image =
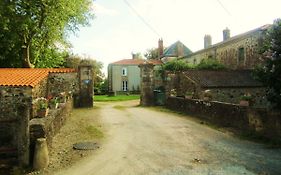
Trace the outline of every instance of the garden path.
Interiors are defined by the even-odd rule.
[[[232,175],[251,174],[265,175],[270,174],[274,175],[281,174],[281,150],[268,148],[263,145],[240,139],[234,137],[228,133],[218,131],[191,118],[187,116],[184,117],[180,115],[168,112],[137,106],[140,101],[96,103],[100,108],[100,121],[104,129],[105,141],[102,143],[101,148],[92,155],[78,162],[71,167],[60,171],[54,174],[63,175],[106,175],[141,174],[145,175],[150,174],[172,175],[201,174]]]

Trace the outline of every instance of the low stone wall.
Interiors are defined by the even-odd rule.
[[[62,104],[60,104],[60,107],[56,109],[50,110],[49,109],[49,114],[44,118],[35,118],[29,121],[30,129],[30,137],[31,151],[34,151],[34,147],[36,139],[39,138],[45,138],[47,139],[48,147],[50,148],[52,144],[52,140],[54,136],[58,133],[60,129],[64,124],[72,109],[73,104],[72,99],[69,99],[66,103]]]
[[[224,103],[212,101],[210,102],[199,100],[188,99],[176,97],[168,97],[166,104],[168,108],[176,111],[183,112],[189,115],[204,119],[214,124],[224,127],[232,127],[239,130],[244,131],[249,131],[265,137],[269,139],[274,140],[281,141],[281,117],[280,113],[267,111],[264,109],[255,109],[247,107],[240,106],[235,104]]]

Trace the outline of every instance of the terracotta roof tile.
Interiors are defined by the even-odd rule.
[[[37,85],[40,81],[47,77],[49,73],[62,73],[75,72],[75,69],[63,68],[15,68],[0,68],[0,86],[28,86],[33,87]]]
[[[138,65],[142,64],[146,61],[148,60],[140,59],[123,59],[112,63],[110,64],[117,65]],[[147,61],[155,65],[162,64],[162,61],[160,60],[149,60]]]

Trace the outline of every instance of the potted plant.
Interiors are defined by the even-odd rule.
[[[49,106],[51,109],[55,109],[58,108],[58,98],[56,97],[54,97],[50,99],[49,102]]]
[[[250,106],[253,98],[250,94],[245,94],[241,96],[240,99],[239,105],[242,106]]]
[[[48,112],[48,100],[46,98],[42,97],[35,99],[33,104],[35,105],[35,106],[37,117],[43,117],[47,116]]]

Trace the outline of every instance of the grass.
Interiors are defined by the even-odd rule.
[[[109,101],[122,101],[133,100],[140,99],[140,95],[119,95],[115,96],[101,95],[95,95],[94,97],[94,101],[100,101],[104,102]]]
[[[113,106],[113,108],[120,110],[125,110],[125,106],[118,105],[114,105],[116,106]]]
[[[97,138],[103,138],[103,133],[96,127],[92,125],[90,125],[86,127],[86,131],[91,135],[96,137]]]

